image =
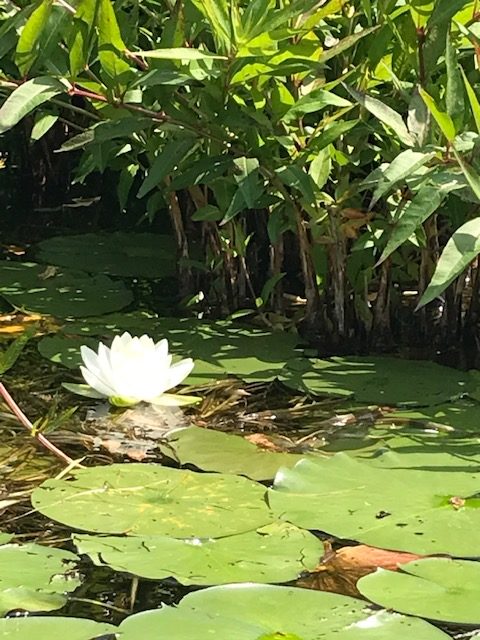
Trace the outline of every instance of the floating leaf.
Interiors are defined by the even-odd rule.
[[[132,277],[157,278],[173,275],[175,271],[176,249],[174,240],[172,236],[148,233],[135,233],[118,231],[111,233],[91,233],[69,236],[59,236],[46,239],[38,244],[36,254],[39,261],[54,265],[73,268],[95,273]]]
[[[362,578],[358,584],[359,590],[365,597],[381,606],[408,614],[445,622],[480,625],[480,611],[478,605],[480,598],[480,563],[446,558],[426,558],[400,565],[401,571],[393,572],[382,569]]]
[[[448,636],[438,629],[422,620],[403,616],[385,611],[374,611],[363,601],[341,595],[296,588],[253,584],[233,584],[219,587],[213,587],[188,594],[177,606],[142,612],[126,619],[119,628],[122,640],[137,640],[143,638],[165,637],[171,640],[202,640],[206,638],[227,638],[231,640],[255,640],[272,637],[276,639],[297,638],[304,640],[329,640],[333,637],[343,640],[402,640],[407,637],[425,640],[447,640]]]
[[[466,392],[469,379],[468,374],[430,362],[409,360],[389,357],[334,357],[328,360],[312,359],[299,359],[289,362],[278,378],[291,388],[314,394],[331,394],[339,396],[347,396],[354,395],[356,400],[362,402],[372,402],[387,405],[428,405],[442,402]]]
[[[116,628],[108,624],[96,622],[92,620],[69,617],[27,617],[17,618],[10,618],[0,619],[0,635],[3,640],[45,640],[83,640],[89,640],[102,637],[114,637]]]
[[[91,276],[81,271],[70,271],[62,269],[48,269],[44,265],[6,261],[0,261],[0,294],[16,307],[32,311],[51,314],[61,317],[73,316],[78,317],[106,313],[117,310],[129,304],[132,300],[132,294],[121,282],[112,280],[104,275]]]
[[[183,465],[191,464],[203,470],[244,475],[255,480],[267,480],[273,478],[277,470],[282,466],[292,466],[306,456],[297,454],[263,450],[240,436],[197,427],[189,427],[172,432],[167,438],[168,444],[162,449],[167,456],[173,451],[177,460]]]
[[[92,340],[91,336],[111,336],[127,331],[135,335],[149,334],[156,339],[168,338],[171,353],[183,357],[193,357],[196,367],[186,380],[186,384],[204,384],[229,375],[234,375],[248,382],[272,380],[276,378],[287,360],[295,355],[295,347],[299,339],[295,334],[284,332],[272,332],[261,329],[241,326],[227,321],[211,322],[201,322],[195,319],[183,319],[167,317],[151,318],[143,314],[115,314],[101,318],[90,318],[86,321],[68,323],[64,328],[65,335],[59,333],[54,336],[47,336],[39,342],[39,349],[42,355],[71,368],[78,368],[81,362],[79,348],[83,344],[96,348],[98,341]]]
[[[314,569],[323,553],[323,546],[319,539],[306,531],[285,523],[273,523],[258,530],[216,539],[176,539],[168,537],[124,537],[74,536],[74,541],[79,553],[89,555],[95,563],[101,566],[107,565],[118,571],[126,572],[145,578],[158,580],[172,577],[186,585],[210,585],[237,582],[281,583],[296,579],[302,572]]]
[[[152,464],[114,464],[76,471],[70,480],[48,480],[33,491],[32,500],[34,507],[48,517],[80,530],[116,534],[143,535],[163,535],[177,537],[218,537],[253,530],[274,520],[264,501],[265,487],[242,477],[231,475],[205,474],[167,468]]]
[[[480,470],[474,470],[457,456],[455,466],[427,471],[408,468],[408,454],[387,453],[371,462],[361,462],[341,452],[329,459],[303,460],[292,469],[281,469],[276,476],[273,489],[269,490],[269,503],[274,513],[297,526],[325,531],[340,538],[353,539],[373,546],[396,550],[402,550],[423,555],[435,553],[447,553],[459,556],[476,556],[480,547],[480,511],[476,496],[480,481]],[[428,453],[424,464],[428,467]]]
[[[78,576],[68,576],[78,559],[74,554],[58,549],[45,547],[34,544],[17,545],[7,544],[0,547],[0,615],[4,615],[13,609],[23,609],[27,611],[49,611],[61,608],[67,602],[66,593],[75,589],[80,583]]]

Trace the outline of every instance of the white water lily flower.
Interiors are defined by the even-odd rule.
[[[195,362],[190,358],[184,359],[172,365],[172,356],[168,352],[168,341],[164,339],[156,343],[147,335],[133,337],[126,332],[114,338],[110,348],[101,342],[98,347],[98,353],[86,346],[82,346],[80,350],[84,366],[81,366],[82,375],[89,386],[101,397],[107,397],[112,404],[123,406],[133,405],[143,401],[156,404],[188,404],[184,400],[191,397],[168,394],[164,393],[181,383],[192,371]]]

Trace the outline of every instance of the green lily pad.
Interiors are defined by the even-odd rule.
[[[388,405],[406,405],[417,406],[439,404],[459,395],[466,393],[470,379],[467,373],[426,361],[417,361],[388,357],[334,357],[329,360],[311,359],[297,359],[288,363],[279,377],[283,383],[292,388],[317,395],[328,394],[340,396],[354,396],[357,401]]]
[[[130,277],[157,278],[174,275],[175,271],[177,250],[173,236],[148,233],[136,233],[117,231],[110,233],[90,233],[78,235],[53,237],[42,241],[37,246],[36,254],[39,262],[82,270],[88,272]]]
[[[46,516],[76,529],[102,533],[136,535],[163,535],[181,538],[186,537],[221,537],[255,529],[274,520],[265,502],[265,487],[240,476],[196,473],[189,471],[168,468],[153,464],[114,464],[75,471],[70,479],[44,481],[32,494],[32,505]]]
[[[71,573],[78,558],[70,552],[33,544],[18,545],[12,544],[0,546],[0,616],[4,615],[13,609],[23,609],[27,611],[50,611],[63,607],[67,600],[66,593],[72,591],[78,587],[80,583],[79,577]]]
[[[8,543],[13,537],[13,535],[8,533],[2,532],[0,532],[0,545],[2,545]]]
[[[359,590],[366,598],[384,607],[409,614],[439,621],[466,624],[480,624],[480,563],[476,562],[446,558],[427,558],[400,565],[400,571],[379,570],[362,578],[357,584]]]
[[[0,619],[0,637],[4,640],[82,640],[92,640],[101,636],[115,633],[116,627],[105,623],[101,623],[86,619],[67,617],[28,617],[24,618],[8,618]]]
[[[91,340],[92,336],[97,336],[107,343],[116,334],[128,331],[136,335],[147,333],[157,340],[168,338],[171,353],[184,357],[193,357],[196,367],[186,380],[186,384],[205,384],[228,375],[237,376],[248,382],[261,381],[270,381],[276,378],[287,360],[295,355],[295,347],[299,338],[291,333],[271,332],[260,329],[240,326],[226,321],[212,322],[200,322],[194,319],[164,318],[148,318],[139,314],[137,327],[136,315],[126,314],[124,322],[118,313],[104,318],[89,318],[84,321],[66,323],[62,331],[54,336],[47,336],[39,342],[39,351],[45,357],[71,368],[77,368],[81,363],[79,349],[82,344],[97,346],[97,341]]]
[[[392,424],[401,424],[407,421],[418,422],[422,423],[434,429],[444,425],[465,433],[471,432],[478,433],[480,422],[480,404],[464,400],[453,403],[446,403],[441,405],[406,411],[396,411],[387,415],[386,418]]]
[[[182,465],[191,464],[203,470],[244,475],[252,479],[261,481],[273,478],[277,470],[282,466],[291,467],[306,455],[262,450],[254,444],[240,436],[192,426],[177,430],[167,436],[167,445],[162,447],[163,454],[172,457],[172,449],[176,459]]]
[[[480,484],[480,470],[474,471],[458,457],[456,467],[430,471],[409,469],[405,454],[386,453],[383,464],[376,460],[372,463],[355,459],[341,452],[329,459],[302,460],[292,469],[281,469],[276,476],[273,489],[269,490],[269,505],[283,519],[304,528],[322,530],[341,538],[353,539],[373,546],[422,554],[446,553],[458,556],[473,557],[478,555],[480,547],[480,500],[476,497]]]
[[[425,621],[384,611],[374,611],[363,601],[337,594],[289,587],[249,584],[232,584],[220,587],[213,587],[188,594],[176,607],[164,607],[158,610],[143,612],[129,617],[120,626],[121,640],[137,640],[141,638],[167,638],[171,640],[204,640],[208,638],[224,638],[230,640],[259,640],[263,638],[298,638],[305,640],[401,640],[407,638],[418,638],[424,640],[447,640],[448,636]]]
[[[132,293],[119,281],[115,281],[104,275],[92,276],[84,272],[53,269],[50,274],[44,265],[6,261],[0,261],[0,294],[17,308],[62,317],[74,316],[79,317],[107,313],[126,307],[132,300]]]
[[[161,579],[172,577],[184,585],[207,585],[253,581],[261,583],[280,583],[297,579],[302,571],[312,571],[318,564],[324,550],[320,540],[306,531],[285,523],[276,522],[260,529],[217,539],[179,539],[158,536],[144,537],[110,537],[75,535],[74,541],[79,553],[88,554],[97,565],[109,565],[114,569],[150,579]]]

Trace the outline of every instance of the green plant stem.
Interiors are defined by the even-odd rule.
[[[0,382],[0,395],[4,398],[5,402],[20,423],[21,424],[28,429],[33,437],[56,456],[69,465],[75,464],[75,461],[49,441],[42,433],[35,433],[34,426],[23,412],[7,390],[3,383]]]

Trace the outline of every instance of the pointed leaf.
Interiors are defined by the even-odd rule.
[[[345,85],[345,87],[355,100],[394,132],[400,141],[407,146],[414,146],[414,141],[400,115],[390,107],[379,100],[368,95],[357,91],[351,87]]]
[[[418,308],[422,307],[430,302],[442,293],[455,278],[459,276],[468,265],[477,257],[480,252],[480,218],[475,218],[462,225],[452,236],[447,243],[441,255],[431,281],[421,299]]]
[[[53,78],[41,76],[22,84],[12,92],[0,109],[0,133],[7,131],[14,126],[39,105],[51,99],[66,90],[65,86],[59,81]]]
[[[137,198],[141,198],[161,183],[163,180],[185,156],[194,144],[193,140],[188,139],[183,141],[173,140],[165,145],[160,151],[156,157],[148,173],[137,194]]]
[[[176,48],[137,51],[136,54],[146,58],[189,61],[211,59],[218,59],[227,60],[226,57],[198,49],[183,47]]]
[[[37,57],[40,52],[39,47],[41,35],[47,24],[52,8],[53,0],[42,0],[27,21],[21,33],[16,50],[15,61],[22,75],[26,75],[34,63]]]
[[[443,134],[450,143],[455,137],[456,133],[454,124],[449,114],[441,111],[438,107],[433,99],[423,88],[419,88],[419,92],[427,107]]]

